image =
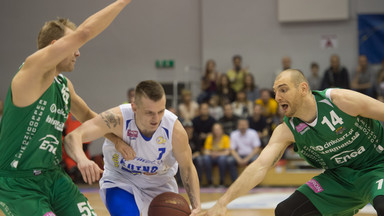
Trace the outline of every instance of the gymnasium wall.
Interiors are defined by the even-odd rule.
[[[250,71],[256,75],[256,82],[261,87],[271,87],[274,73],[280,66],[280,59],[287,54],[292,57],[294,68],[301,68],[307,75],[310,61],[318,61],[321,72],[328,66],[329,56],[334,53],[341,55],[341,62],[351,70],[356,66],[357,52],[357,25],[356,14],[361,13],[384,13],[384,5],[382,0],[349,0],[349,19],[341,21],[295,22],[279,23],[277,13],[278,0],[134,0],[106,31],[80,49],[81,54],[72,73],[65,73],[74,84],[77,92],[97,113],[126,101],[126,90],[144,79],[154,79],[162,82],[183,81],[191,81],[194,95],[198,93],[201,69],[208,58],[216,59],[219,72],[224,72],[231,67],[231,57],[235,54],[242,54],[244,66],[248,66]],[[36,38],[39,30],[45,21],[57,17],[68,17],[77,24],[112,1],[100,0],[68,0],[64,1],[52,0],[22,0],[18,1],[0,1],[0,99],[4,100],[12,77],[26,57],[36,50]],[[333,49],[320,49],[321,36],[330,34],[337,35],[338,47]],[[172,58],[175,62],[175,69],[156,69],[155,64],[156,59],[163,60]],[[100,152],[100,140],[91,150],[93,154]],[[306,8],[298,8],[294,13],[298,13]]]

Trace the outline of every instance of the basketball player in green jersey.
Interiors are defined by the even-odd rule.
[[[40,31],[38,38],[38,50],[27,58],[13,79],[4,106],[4,113],[0,127],[0,209],[7,215],[37,216],[60,215],[64,216],[85,215],[89,216],[96,215],[87,200],[64,172],[60,168],[59,163],[61,159],[61,136],[64,124],[70,112],[82,122],[92,118],[96,115],[75,92],[72,84],[68,79],[61,75],[61,72],[68,72],[73,70],[77,58],[80,54],[78,50],[80,47],[103,31],[131,0],[117,0],[88,18],[76,29],[74,24],[66,19],[62,19],[47,22]],[[91,183],[99,179],[102,171],[94,162],[86,158],[81,145],[69,145],[65,146],[66,152],[76,161],[86,183]],[[117,142],[117,137],[108,137]]]
[[[311,91],[307,81],[303,74],[298,70],[288,69],[279,74],[274,83],[275,98],[285,113],[284,123],[280,124],[274,131],[268,144],[262,152],[257,160],[248,166],[241,175],[211,209],[200,215],[207,215],[212,216],[225,215],[227,204],[234,199],[246,193],[261,182],[269,169],[277,163],[288,146],[292,144],[301,157],[317,168],[323,168],[325,171],[297,189],[289,198],[279,204],[275,210],[275,215],[279,216],[326,215],[353,215],[370,202],[376,210],[378,215],[384,216],[384,189],[383,185],[384,177],[384,130],[379,121],[384,121],[384,104],[367,96],[350,90],[340,89],[327,89],[323,91]]]

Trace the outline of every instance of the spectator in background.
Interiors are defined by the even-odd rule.
[[[259,89],[255,83],[254,78],[252,74],[249,73],[245,75],[244,82],[244,87],[243,89],[246,94],[246,96],[248,100],[253,102],[260,97],[260,94]]]
[[[210,133],[204,143],[204,157],[203,155],[204,162],[205,172],[207,179],[208,185],[213,185],[212,172],[212,166],[216,164],[219,166],[220,185],[224,185],[224,180],[227,167],[227,158],[230,153],[230,140],[229,136],[225,134],[222,127],[220,123],[215,123],[213,126],[211,135]]]
[[[243,89],[244,87],[244,79],[246,74],[248,73],[247,70],[242,67],[242,58],[240,55],[236,55],[232,57],[233,63],[233,69],[231,69],[227,71],[227,75],[230,81],[232,89],[236,92],[237,92]]]
[[[239,91],[236,95],[236,100],[232,103],[233,113],[238,116],[242,118],[247,118],[247,117],[252,115],[253,109],[253,102],[247,100],[246,93],[243,91]]]
[[[224,112],[222,106],[221,107],[219,103],[219,99],[218,95],[212,95],[210,99],[209,100],[209,115],[212,116],[217,122],[220,119],[224,116]]]
[[[127,91],[127,102],[125,103],[132,103],[134,101],[135,93],[135,89],[133,88],[129,88]]]
[[[269,132],[270,130],[266,119],[263,115],[263,107],[259,104],[255,104],[253,114],[248,119],[250,128],[256,130],[260,139],[262,142],[262,147],[263,147],[268,143],[269,139]]]
[[[375,92],[374,85],[375,81],[374,72],[370,66],[368,65],[368,61],[366,56],[364,55],[360,55],[358,59],[358,65],[356,69],[355,73],[351,82],[351,88],[354,90],[369,96],[374,97],[375,97]]]
[[[222,74],[219,79],[218,85],[218,89],[217,93],[220,99],[220,103],[223,107],[224,104],[231,103],[235,100],[236,93],[235,92],[230,85],[230,81],[227,75],[226,74]]]
[[[187,133],[189,141],[189,143],[192,153],[192,158],[194,165],[195,165],[199,180],[200,183],[202,181],[203,167],[202,147],[203,147],[199,141],[199,140],[194,134],[194,130],[193,123],[190,121],[185,121],[184,120],[183,125]]]
[[[201,88],[202,92],[199,96],[198,99],[198,103],[207,102],[213,94],[216,94],[217,90],[217,83],[219,78],[219,74],[216,70],[216,62],[211,59],[206,62],[205,71],[205,73],[201,81]]]
[[[282,70],[280,71],[283,71],[291,68],[292,62],[291,58],[288,56],[284,56],[282,59],[281,64],[282,62]]]
[[[261,97],[255,101],[256,104],[260,104],[263,108],[264,112],[263,115],[267,118],[267,122],[276,114],[278,106],[277,102],[273,99],[271,95],[271,91],[268,89],[262,89],[261,92]]]
[[[377,84],[376,82],[377,88],[377,92],[379,96],[384,96],[384,58],[382,61],[382,66],[377,73]]]
[[[272,80],[274,80],[277,76],[279,74],[283,71],[287,69],[290,69],[292,66],[292,61],[290,57],[288,56],[284,56],[283,58],[282,56],[281,63],[281,68],[277,69],[273,74]],[[273,86],[273,83],[272,84]]]
[[[194,129],[194,136],[198,137],[199,143],[202,146],[209,133],[211,132],[213,125],[215,122],[214,118],[209,115],[209,105],[206,103],[201,103],[200,106],[199,111],[199,115],[192,120],[193,125]]]
[[[308,78],[308,82],[312,90],[319,90],[321,86],[321,78],[319,74],[319,66],[316,62],[312,62],[310,68],[311,73],[309,77]]]
[[[224,115],[219,121],[219,122],[222,126],[225,134],[230,135],[232,131],[236,130],[239,117],[234,114],[233,112],[232,105],[230,104],[225,104],[224,107]]]
[[[238,122],[238,129],[232,132],[230,136],[231,148],[231,156],[228,157],[227,161],[229,168],[230,173],[233,183],[237,179],[238,175],[237,169],[237,165],[240,166],[245,166],[257,159],[258,156],[261,151],[261,142],[257,132],[253,129],[249,128],[249,124],[247,119],[240,119]]]
[[[324,76],[322,80],[321,89],[324,89],[334,87],[349,89],[350,87],[348,70],[344,67],[340,65],[340,59],[338,55],[335,54],[331,56],[330,61],[330,67],[325,71]]]
[[[196,117],[198,113],[199,107],[198,103],[192,100],[192,95],[190,90],[184,89],[181,92],[181,102],[178,107],[179,115],[182,119],[186,121],[190,121],[195,117]]]

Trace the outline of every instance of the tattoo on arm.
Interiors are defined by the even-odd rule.
[[[112,127],[110,126],[117,127],[115,126],[120,125],[120,117],[115,115],[114,113],[110,111],[106,111],[106,112],[100,114],[100,115],[105,122],[109,129],[110,128]]]
[[[284,152],[284,150],[282,150],[279,154],[274,160],[272,166],[276,165],[276,164],[282,156]]]
[[[196,198],[191,190],[191,180],[188,172],[187,174],[181,175],[182,181],[185,189],[187,193],[191,203],[192,208],[198,207],[197,206],[197,202]]]

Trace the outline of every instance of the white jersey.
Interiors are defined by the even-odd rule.
[[[124,104],[119,106],[122,113],[124,126],[123,129],[123,140],[131,145],[137,156],[132,160],[126,161],[116,149],[114,144],[110,141],[106,139],[103,145],[104,163],[104,174],[100,181],[100,194],[105,204],[105,189],[114,187],[118,187],[125,190],[134,195],[136,203],[143,216],[146,216],[149,204],[154,197],[159,194],[168,191],[177,193],[178,189],[176,181],[174,177],[178,169],[178,165],[172,153],[172,138],[173,128],[177,118],[174,114],[165,109],[165,113],[155,133],[150,137],[146,137],[138,130],[135,120],[134,113],[130,104]]]

